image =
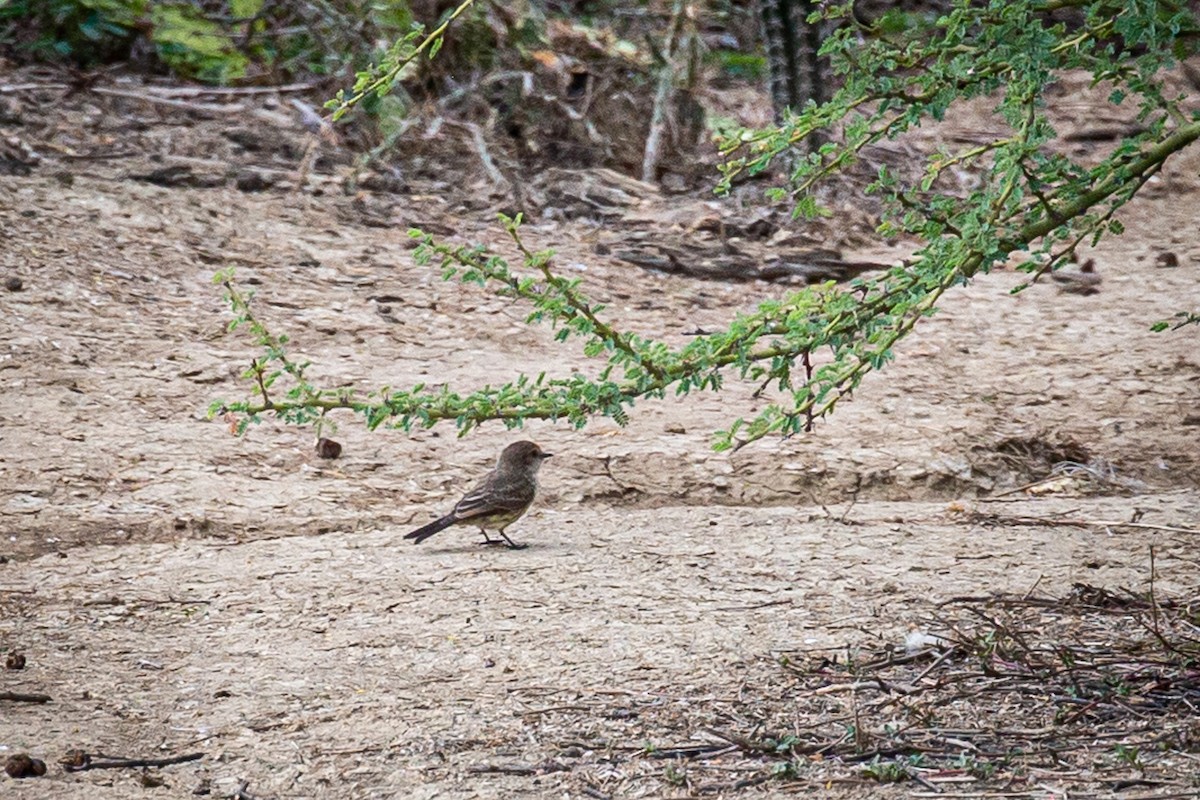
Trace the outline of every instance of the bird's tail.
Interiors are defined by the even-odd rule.
[[[413,540],[414,544],[418,544],[437,533],[452,525],[456,520],[453,514],[449,514],[405,535],[403,538]]]

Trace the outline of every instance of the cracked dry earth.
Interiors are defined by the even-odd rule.
[[[552,452],[536,507],[509,532],[531,547],[519,552],[477,546],[474,532],[452,529],[414,548],[401,535],[445,510],[516,434],[491,426],[462,441],[448,431],[371,433],[342,418],[340,460],[318,460],[308,433],[268,422],[239,440],[204,411],[215,398],[239,396],[252,344],[222,330],[228,318],[210,276],[226,263],[258,291],[258,314],[292,338],[320,384],[373,386],[448,381],[467,388],[527,370],[558,374],[586,366],[583,356],[522,322],[526,309],[413,265],[404,228],[413,222],[450,224],[473,238],[502,242],[489,210],[471,211],[434,192],[396,198],[391,226],[356,224],[350,197],[228,188],[167,188],[129,179],[144,164],[50,158],[29,176],[0,179],[0,273],[24,284],[0,298],[0,648],[26,654],[26,669],[0,672],[0,691],[46,692],[48,705],[0,702],[0,755],[26,751],[51,763],[46,778],[3,782],[4,798],[230,797],[284,798],[684,796],[707,784],[714,796],[821,793],[833,797],[910,796],[911,787],[864,782],[852,766],[824,763],[814,779],[742,787],[722,782],[720,761],[693,766],[696,783],[673,781],[647,749],[701,740],[706,726],[752,730],[782,678],[772,654],[902,639],[935,601],[994,591],[1064,593],[1075,583],[1145,589],[1153,546],[1160,593],[1196,589],[1197,537],[1181,531],[1200,522],[1200,358],[1194,333],[1149,334],[1150,323],[1200,299],[1200,247],[1195,240],[1200,152],[1184,152],[1123,215],[1127,231],[1095,256],[1105,283],[1094,296],[1059,295],[1050,284],[1009,295],[1019,277],[1002,269],[952,293],[891,365],[810,436],[713,454],[710,433],[755,406],[754,386],[638,406],[627,429],[602,420],[580,432],[538,423],[526,431]],[[595,254],[603,229],[563,221],[528,226],[530,244],[554,248],[620,325],[677,343],[786,288],[706,282],[645,272]],[[69,750],[153,758],[202,751],[204,758],[147,773],[119,769],[67,774],[54,762]],[[1118,479],[1102,487],[1064,480],[1009,494],[1064,460],[1112,465]],[[1047,520],[1039,525],[982,524],[975,512]],[[1146,528],[1054,524],[1050,519],[1124,522],[1136,513]],[[1177,254],[1177,268],[1157,268],[1162,253]]]

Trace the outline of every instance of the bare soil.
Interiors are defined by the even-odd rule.
[[[582,431],[535,423],[522,434],[490,426],[463,440],[445,428],[405,435],[340,418],[341,459],[319,460],[309,432],[268,422],[239,439],[205,412],[214,399],[241,397],[253,344],[223,329],[230,318],[210,277],[227,264],[258,291],[258,314],[292,339],[321,384],[369,387],[445,381],[466,388],[529,372],[587,369],[585,356],[522,321],[527,309],[412,264],[407,227],[424,224],[504,247],[487,189],[469,168],[390,193],[342,194],[336,162],[300,180],[294,170],[311,139],[283,103],[248,97],[235,117],[81,93],[65,101],[46,91],[7,94],[21,104],[5,128],[43,155],[29,175],[0,177],[0,278],[20,279],[20,290],[0,289],[0,652],[25,654],[26,669],[0,671],[0,691],[48,693],[48,705],[0,702],[0,757],[24,751],[51,763],[46,778],[2,781],[5,798],[232,797],[240,788],[253,798],[746,796],[809,791],[836,797],[911,796],[918,783],[877,784],[857,764],[810,755],[801,773],[759,783],[772,761],[655,758],[656,750],[713,741],[711,729],[763,737],[765,722],[821,714],[818,698],[790,684],[778,654],[903,645],[939,600],[998,592],[1063,596],[1078,584],[1145,592],[1151,583],[1162,597],[1196,594],[1200,508],[1200,354],[1194,329],[1155,335],[1149,325],[1200,301],[1200,150],[1181,154],[1121,215],[1127,231],[1094,254],[1104,282],[1094,296],[1063,294],[1047,283],[1010,295],[1022,276],[1000,269],[951,294],[888,366],[811,435],[714,454],[710,433],[756,407],[755,385],[639,406],[625,429],[602,419]],[[766,283],[725,283],[649,272],[606,255],[631,232],[619,222],[539,219],[525,229],[531,245],[552,248],[619,325],[677,342],[789,287]],[[519,435],[551,450],[536,508],[510,531],[528,550],[480,548],[476,533],[454,528],[415,548],[400,537],[440,513]],[[968,776],[951,791],[1114,794],[1113,769],[1165,791],[1187,791],[1200,751],[1181,745],[1142,763],[1034,767],[1006,787]],[[702,215],[750,213],[702,194],[650,197],[636,210],[641,232],[683,238]],[[204,752],[204,759],[147,772],[124,768],[67,774],[56,762],[71,748],[133,758]],[[891,260],[905,248],[847,249],[847,258]],[[1043,482],[1062,461],[1090,465],[1090,473]],[[1063,117],[1086,119],[1075,97],[1063,99]]]

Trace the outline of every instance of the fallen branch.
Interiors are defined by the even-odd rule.
[[[134,759],[110,756],[98,753],[94,754],[83,753],[75,751],[69,754],[63,765],[66,772],[78,772],[96,769],[121,768],[146,768],[167,766],[199,760],[203,758],[205,754],[200,752],[158,759]]]
[[[0,692],[0,701],[24,702],[44,704],[52,700],[51,696],[42,694],[28,694],[5,691]]]
[[[239,114],[245,111],[245,106],[236,103],[226,104],[210,104],[185,101],[150,95],[144,93],[99,87],[94,87],[90,90],[96,94],[140,101],[156,105],[160,105],[209,116],[219,117]]]
[[[1008,515],[977,513],[973,515],[973,521],[981,521],[996,524],[1006,524],[1028,526],[1061,526],[1091,528],[1132,528],[1177,533],[1200,535],[1200,529],[1131,521],[1113,521],[1076,519],[1057,516],[1042,517],[1029,515]]]
[[[221,87],[145,87],[144,92],[162,97],[193,97],[209,95],[214,96],[245,96],[264,95],[303,92],[316,88],[316,83],[304,82],[273,86]]]

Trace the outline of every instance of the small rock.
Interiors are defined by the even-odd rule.
[[[267,189],[274,185],[278,181],[275,177],[256,170],[243,170],[238,173],[235,179],[235,185],[238,190],[245,192],[259,192]]]
[[[26,658],[24,654],[15,651],[8,654],[5,661],[5,668],[9,670],[23,670],[26,665]]]
[[[43,776],[46,772],[46,766],[42,760],[33,758],[23,752],[8,757],[5,763],[5,771],[10,777],[17,779]]]
[[[143,788],[157,788],[165,785],[165,779],[158,775],[143,770],[139,775],[139,779]]]
[[[365,177],[358,186],[368,191],[383,193],[400,194],[409,193],[410,187],[402,174],[396,167],[390,167],[381,172],[373,172]]]
[[[322,436],[316,443],[316,452],[319,457],[325,459],[335,459],[339,457],[342,451],[342,447],[338,442]]]
[[[1179,259],[1176,253],[1169,251],[1158,255],[1155,262],[1155,266],[1159,268],[1174,268],[1179,266]]]
[[[18,100],[13,97],[6,96],[0,98],[0,124],[18,125],[23,124],[23,110]]]
[[[677,422],[669,422],[663,428],[664,432],[675,434],[686,434],[686,427]]]
[[[11,292],[17,292],[22,291],[24,287],[23,282],[19,277],[11,276],[4,279],[4,285],[5,289]]]

